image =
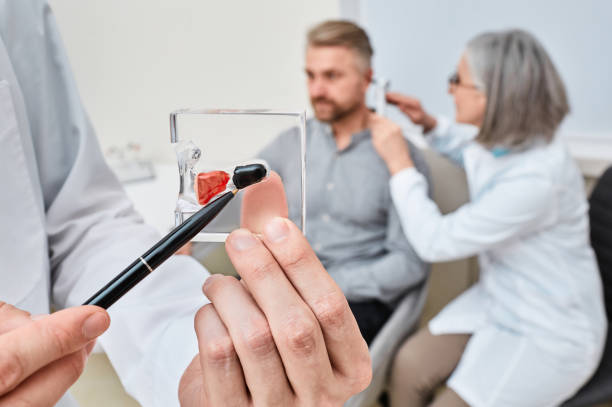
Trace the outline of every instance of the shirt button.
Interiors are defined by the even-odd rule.
[[[326,187],[328,191],[332,191],[334,188],[334,183],[330,182],[328,183],[327,183]]]
[[[313,247],[315,251],[319,251],[323,248],[322,247],[321,243],[315,243],[313,246]]]
[[[325,223],[329,223],[331,218],[329,214],[323,214],[321,218],[322,218],[322,219]]]

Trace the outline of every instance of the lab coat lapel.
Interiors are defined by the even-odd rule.
[[[10,85],[7,80],[0,80],[0,185],[2,189],[0,196],[0,216],[2,228],[0,232],[0,300],[17,305],[30,293],[37,284],[48,284],[49,276],[48,252],[45,230],[40,214],[42,204],[39,197],[35,192],[28,166],[29,165],[18,123]],[[48,297],[40,299],[48,304]]]

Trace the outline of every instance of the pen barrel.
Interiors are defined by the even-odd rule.
[[[213,220],[216,216],[229,202],[234,196],[234,192],[228,191],[198,211],[164,237],[139,258],[137,259],[89,299],[82,305],[96,305],[106,309],[120,298],[132,288],[194,237],[209,223]]]
[[[229,202],[234,196],[233,192],[229,191],[210,202],[203,208],[198,211],[173,230],[147,251],[142,257],[149,265],[153,269],[155,269],[198,234],[209,223],[214,219],[217,215]]]
[[[133,287],[150,273],[150,271],[144,263],[139,259],[137,259],[83,304],[84,305],[95,305],[107,309]]]

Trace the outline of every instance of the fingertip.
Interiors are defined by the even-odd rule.
[[[267,221],[264,227],[264,236],[269,242],[278,243],[284,240],[288,237],[290,231],[287,219],[277,216],[272,218]]]
[[[200,335],[208,335],[212,334],[211,322],[214,326],[214,321],[220,319],[216,314],[216,309],[212,303],[208,303],[200,308],[197,312],[194,319],[194,329],[199,341],[202,339]]]
[[[92,339],[96,338],[106,331],[110,324],[110,318],[107,312],[100,309],[93,313],[88,316],[84,322],[82,326],[82,330],[83,336],[87,339]]]
[[[209,312],[209,308],[213,306],[212,303],[207,303],[199,309],[196,313],[194,320],[194,325],[197,331],[197,326],[202,322],[205,317],[206,313]]]
[[[206,279],[202,286],[202,291],[206,296],[206,292],[210,287],[213,283],[214,281],[220,279],[218,278],[222,278],[222,276],[218,274],[212,274]]]
[[[228,252],[233,251],[243,252],[248,250],[254,247],[257,243],[257,238],[249,229],[241,228],[236,230],[232,231],[226,240],[226,249]]]

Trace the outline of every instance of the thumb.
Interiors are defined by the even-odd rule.
[[[110,323],[110,319],[106,311],[94,306],[79,306],[54,313],[8,332],[0,337],[0,348],[3,352],[0,356],[0,394],[4,394],[12,389],[36,371],[49,364],[81,349],[107,329]]]

